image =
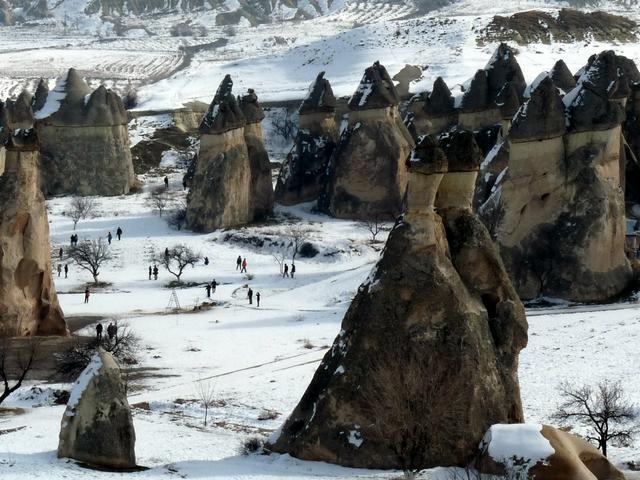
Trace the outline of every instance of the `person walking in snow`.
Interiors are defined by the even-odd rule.
[[[85,304],[89,302],[90,292],[90,291],[88,287],[85,288],[85,293],[84,302]]]
[[[57,266],[58,277],[62,276],[61,275],[62,270],[62,266],[63,265],[59,264]]]
[[[256,292],[256,297],[257,307],[260,307],[260,300],[261,296],[260,292]]]
[[[246,256],[242,261],[242,267],[240,273],[247,273],[247,263]]]
[[[157,265],[154,265],[153,270],[154,281],[158,279],[158,269]]]
[[[102,339],[103,327],[101,323],[98,323],[96,326],[96,340],[97,342],[101,342]]]
[[[66,280],[68,277],[68,273],[69,269],[68,264],[65,264],[64,268],[65,278]]]
[[[164,255],[165,259],[168,259],[170,255],[170,253],[168,247],[166,247],[165,250]]]
[[[115,324],[113,322],[109,324],[107,328],[107,333],[109,340],[113,340],[116,336],[117,332],[117,328]]]
[[[289,276],[289,268],[288,264],[284,264],[284,268],[282,276],[284,278]]]
[[[149,266],[148,271],[148,279],[150,280],[152,279],[152,275],[153,271],[151,266]]]
[[[291,268],[291,276],[292,280],[294,277],[294,273],[295,275],[296,268],[294,263],[292,263]]]
[[[123,229],[122,231],[121,227],[118,227],[116,233],[117,237],[120,242],[121,238],[121,237],[123,233]]]
[[[205,286],[207,298],[211,298],[211,288],[212,290],[211,284],[206,284],[206,286]]]
[[[208,266],[210,262],[209,261],[208,257],[206,255],[204,258],[204,262],[205,266]]]
[[[218,284],[217,282],[214,278],[211,283],[211,288],[213,293],[215,293]]]
[[[113,237],[110,231],[109,231],[107,236],[108,242],[109,246],[110,245]]]
[[[164,180],[165,189],[168,189],[169,185],[169,180],[167,176],[166,177],[165,175]]]
[[[60,247],[59,251],[59,255],[60,261],[63,257],[63,249],[64,248]]]
[[[253,296],[253,291],[250,287],[248,290],[247,296],[249,300],[249,301],[250,306],[252,304]]]
[[[236,264],[236,270],[241,270],[242,266],[242,258],[240,255],[237,257]]]

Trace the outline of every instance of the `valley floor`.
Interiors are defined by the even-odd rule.
[[[78,223],[79,238],[97,238],[122,227],[125,236],[111,245],[116,257],[99,276],[111,285],[93,292],[88,305],[83,303],[83,290],[90,277],[73,265],[68,279],[54,278],[66,316],[103,316],[104,322],[126,322],[142,340],[141,367],[147,368],[148,376],[132,383],[129,400],[134,406],[138,462],[149,470],[127,474],[92,471],[56,456],[59,427],[64,407],[52,405],[50,391],[61,386],[32,381],[43,390],[35,391],[28,387],[13,395],[3,406],[24,408],[21,414],[0,413],[0,431],[18,430],[0,435],[0,476],[3,480],[33,478],[145,478],[321,479],[390,478],[399,473],[347,469],[325,464],[300,461],[285,455],[239,455],[240,444],[253,435],[265,436],[281,425],[304,391],[318,363],[340,329],[340,322],[358,286],[367,276],[383,245],[370,243],[370,234],[363,224],[336,220],[310,213],[310,204],[294,208],[277,208],[277,222],[233,231],[199,235],[173,230],[146,205],[147,192],[125,197],[99,199],[100,216]],[[572,313],[568,307],[529,316],[529,345],[521,354],[520,377],[527,422],[547,422],[558,400],[557,387],[561,381],[592,382],[605,378],[622,381],[630,397],[640,399],[640,359],[637,354],[640,337],[640,305],[624,309]],[[167,311],[171,291],[165,284],[171,279],[162,268],[158,281],[148,280],[149,252],[158,251],[183,242],[209,257],[211,264],[187,268],[182,280],[199,284],[175,290],[184,313]],[[275,239],[285,231],[289,222],[305,223],[309,240],[321,250],[315,258],[298,258],[296,279],[281,278],[273,255],[279,248],[248,246],[238,240]],[[62,214],[70,199],[49,200],[53,252],[65,247],[73,230],[71,221]],[[196,400],[196,382],[211,382],[218,398],[207,427],[203,425],[204,412]],[[214,278],[221,284],[213,296],[218,305],[206,311],[190,311],[205,300],[204,283]],[[625,469],[624,461],[640,460],[638,448],[614,449],[610,457]],[[247,304],[247,285],[263,294],[260,307]],[[235,260],[238,255],[247,256],[249,276],[236,271]],[[443,469],[424,472],[424,478],[448,478]],[[170,189],[182,196],[180,177],[172,177]],[[92,336],[95,325],[86,325],[80,332]],[[224,241],[226,233],[234,233],[234,239]]]

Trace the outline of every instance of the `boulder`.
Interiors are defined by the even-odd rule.
[[[329,81],[323,77],[325,72],[321,72],[310,86],[309,93],[299,107],[299,128],[294,141],[294,146],[283,163],[277,181],[275,195],[278,202],[285,205],[289,205],[316,200],[321,193],[326,177],[326,172],[329,160],[334,150],[339,137],[338,127],[335,118],[335,110],[336,102]]]
[[[43,180],[42,186],[46,195],[70,194],[75,195],[126,195],[136,183],[133,167],[127,126],[128,118],[121,99],[116,93],[101,86],[92,92],[76,70],[70,69],[64,77],[58,80],[55,88],[49,92],[44,83],[40,81],[33,104],[36,108],[35,115],[42,159]]]
[[[112,355],[100,349],[92,358],[89,364],[81,374],[75,383],[62,418],[58,449],[58,458],[68,457],[96,467],[112,469],[136,469],[135,444],[135,434],[132,417],[119,367]]]
[[[45,201],[39,186],[39,158],[37,137],[33,129],[21,129],[10,136],[6,145],[6,161],[4,172],[0,174],[0,327],[8,334],[18,336],[47,335],[69,335],[52,279],[48,221]]]
[[[391,79],[397,82],[396,89],[401,98],[406,98],[409,94],[409,87],[411,82],[418,80],[422,77],[422,69],[418,66],[406,64],[399,72],[395,74]]]
[[[190,182],[190,190],[187,197],[186,227],[192,230],[202,232],[208,232],[221,228],[235,227],[249,223],[252,219],[250,194],[252,173],[250,159],[244,132],[245,118],[232,91],[232,80],[228,74],[221,83],[207,112],[200,125],[201,138],[193,177]]]
[[[478,159],[474,152],[461,152],[469,137],[465,131],[448,144],[448,150],[458,155],[452,161],[430,135],[421,137],[410,158],[406,214],[397,221],[380,259],[357,293],[342,322],[341,331],[323,359],[304,395],[281,429],[270,438],[267,448],[307,460],[324,461],[351,467],[409,469],[468,464],[488,427],[498,422],[522,422],[523,416],[517,377],[518,354],[527,342],[527,324],[523,309],[486,229],[471,211],[469,200],[473,183],[479,165],[466,162],[471,158]]]
[[[614,111],[616,102],[582,82],[562,100],[559,92],[549,77],[545,77],[535,88],[516,116],[508,136],[508,168],[494,186],[492,195],[478,210],[485,222],[492,230],[500,249],[506,267],[521,298],[527,300],[545,296],[583,302],[606,300],[617,295],[627,287],[632,275],[624,250],[626,232],[624,202],[620,180],[621,127],[611,123],[611,117],[585,131],[597,118],[582,118],[592,110],[578,103],[577,98],[594,98],[606,110]],[[568,104],[572,109],[567,128],[561,120]],[[596,77],[588,81],[593,86],[600,82]],[[586,75],[598,73],[590,71]]]
[[[521,424],[504,425],[500,424],[491,426],[481,443],[477,470],[484,474],[505,476],[509,478],[545,480],[567,479],[576,480],[624,480],[625,476],[596,448],[579,437],[547,425]]]
[[[274,196],[271,172],[271,165],[268,154],[264,145],[262,128],[261,123],[265,116],[257,97],[253,89],[249,89],[246,95],[240,97],[239,106],[246,121],[244,128],[244,136],[247,147],[250,162],[251,180],[249,196],[250,208],[250,216],[252,220],[262,219],[273,212]]]
[[[399,97],[384,67],[377,62],[366,70],[360,85],[349,102],[349,124],[343,133],[329,163],[327,184],[318,202],[319,209],[339,218],[365,219],[382,218],[393,218],[401,212],[407,181],[406,160],[414,144],[411,135],[402,121],[398,112]]]

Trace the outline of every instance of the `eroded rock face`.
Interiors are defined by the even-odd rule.
[[[68,457],[95,466],[117,469],[131,469],[136,467],[135,446],[135,434],[132,417],[119,367],[114,358],[107,352],[100,350],[94,357],[75,383],[62,419],[58,450],[58,457]]]
[[[467,465],[489,425],[523,421],[517,376],[518,353],[527,343],[527,325],[523,308],[484,225],[471,213],[470,200],[478,167],[475,151],[462,152],[472,132],[461,132],[443,148],[431,137],[421,137],[408,163],[410,171],[406,214],[399,220],[390,235],[382,257],[356,295],[342,323],[342,328],[302,398],[279,432],[270,439],[269,448],[304,459],[365,468],[424,468],[438,465]],[[448,160],[446,150],[456,157]],[[404,445],[393,452],[392,446]],[[468,381],[480,377],[482,382]]]
[[[571,479],[576,480],[624,480],[625,476],[596,448],[577,436],[550,426],[544,425],[520,424],[522,425],[493,425],[485,436],[480,447],[478,470],[487,475],[505,475],[511,478],[529,478],[539,480]],[[536,457],[531,459],[532,453]]]
[[[58,300],[52,279],[49,238],[49,229],[44,198],[39,186],[39,159],[37,138],[33,130],[22,130],[9,138],[6,150],[6,163],[4,171],[0,176],[0,328],[11,335],[20,336],[43,335],[68,335],[66,324]]]
[[[550,72],[550,76],[556,86],[562,90],[566,93],[573,89],[576,85],[576,81],[573,75],[563,60],[558,60],[554,65]]]
[[[598,79],[600,63],[596,62],[583,75],[576,88],[562,99],[550,77],[540,82],[514,119],[512,130],[507,138],[509,155],[508,168],[494,188],[494,192],[480,209],[483,219],[491,228],[499,245],[505,265],[521,298],[533,299],[541,295],[577,301],[596,301],[608,299],[620,293],[631,281],[631,270],[624,253],[625,235],[625,211],[620,175],[621,134],[619,104],[597,85],[605,85]],[[598,110],[603,115],[591,115]]]
[[[245,137],[245,118],[232,91],[232,80],[228,74],[221,83],[207,112],[204,117],[200,126],[201,137],[195,170],[187,200],[187,215],[186,222],[187,228],[195,231],[208,232],[220,228],[228,228],[246,224],[252,220],[250,200],[251,174],[251,163]]]
[[[239,103],[240,108],[246,120],[246,124],[244,128],[244,135],[250,160],[251,180],[249,197],[250,205],[250,216],[252,220],[262,219],[271,213],[273,209],[274,197],[269,156],[264,145],[261,123],[265,116],[257,97],[253,89],[249,89],[246,95],[241,97]]]
[[[343,133],[329,164],[327,186],[318,202],[319,208],[338,218],[366,219],[379,218],[393,218],[402,211],[402,204],[406,188],[407,176],[405,161],[414,144],[412,137],[399,116],[398,109],[399,97],[384,67],[377,62],[366,70],[361,83],[349,102],[349,125]]]
[[[299,115],[299,128],[291,151],[283,163],[277,181],[275,195],[278,202],[282,204],[289,205],[316,200],[322,191],[326,176],[327,167],[339,137],[339,133],[335,117],[336,100],[328,80],[324,78],[324,72],[321,72],[310,87],[309,93],[302,103],[298,111]]]
[[[43,176],[43,191],[49,195],[71,194],[90,195],[125,195],[135,183],[127,126],[128,118],[120,97],[103,86],[92,92],[76,70],[70,69],[64,78],[59,80],[54,90],[48,92],[45,85],[39,86],[34,101],[34,107],[42,106],[35,111],[36,127],[40,141]]]

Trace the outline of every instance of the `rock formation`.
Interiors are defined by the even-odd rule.
[[[6,163],[4,171],[0,176],[0,327],[8,334],[18,336],[45,335],[68,335],[67,329],[52,280],[49,237],[49,228],[44,198],[39,186],[39,165],[38,142],[34,131],[22,129],[9,136],[6,146]]]
[[[376,61],[372,66],[367,68],[358,88],[349,101],[349,124],[343,133],[330,161],[326,188],[319,200],[319,208],[338,218],[367,219],[397,216],[402,210],[402,204],[406,189],[407,175],[405,161],[414,144],[411,135],[398,114],[399,96],[385,68]]]
[[[419,66],[406,64],[400,71],[393,76],[392,80],[397,82],[396,88],[398,93],[401,98],[406,98],[409,94],[409,87],[412,82],[418,80],[422,77],[422,70]]]
[[[455,100],[445,81],[440,76],[435,80],[431,92],[426,92],[415,96],[412,100],[409,107],[410,112],[414,114],[413,121],[417,133],[423,134],[432,134],[436,135],[447,128],[456,124],[458,120],[458,112],[455,107]]]
[[[533,478],[540,480],[570,479],[575,480],[625,480],[624,476],[599,450],[582,439],[567,432],[545,425],[519,424],[521,425],[494,425],[489,429],[480,446],[478,470],[484,474],[502,476],[509,478]]]
[[[100,349],[93,357],[91,361],[75,383],[62,419],[58,449],[58,457],[68,457],[93,466],[114,469],[132,469],[136,467],[135,448],[135,434],[132,417],[119,367],[112,355]]]
[[[558,60],[554,65],[549,75],[553,81],[556,86],[561,89],[564,93],[571,91],[576,85],[576,81],[573,75],[563,60]]]
[[[51,92],[39,86],[34,99],[34,105],[43,105],[35,111],[36,125],[41,146],[44,193],[48,195],[70,194],[91,195],[119,195],[128,193],[135,182],[127,128],[128,118],[122,102],[118,95],[102,86],[92,92],[76,70],[70,69]]]
[[[208,232],[220,228],[229,228],[245,224],[251,221],[250,189],[251,183],[251,163],[244,133],[245,118],[232,92],[233,82],[228,74],[221,83],[207,112],[200,125],[201,138],[195,170],[187,200],[187,212],[186,227],[196,231]]]
[[[309,93],[298,109],[299,119],[299,127],[292,150],[284,161],[278,177],[275,194],[278,202],[285,205],[289,205],[316,200],[321,192],[326,178],[325,176],[329,160],[339,138],[339,132],[335,117],[336,100],[329,81],[324,78],[324,72],[320,72],[310,87]]]
[[[618,87],[615,82],[604,82],[601,77],[610,69],[610,55],[605,52],[582,75],[577,86],[562,99],[553,81],[548,77],[540,81],[514,119],[507,139],[509,156],[508,167],[480,212],[494,233],[507,269],[521,298],[533,299],[541,295],[577,301],[596,301],[608,299],[620,293],[631,281],[631,270],[624,253],[625,235],[625,218],[624,201],[620,180],[620,169],[622,108],[614,98]]]
[[[247,93],[239,99],[239,105],[246,121],[244,128],[244,136],[250,160],[251,179],[249,199],[250,209],[250,219],[255,220],[262,219],[273,211],[274,197],[270,160],[264,144],[261,123],[265,116],[253,89],[249,89]]]
[[[330,462],[352,467],[405,469],[468,464],[487,428],[494,423],[522,422],[523,416],[517,377],[518,353],[528,342],[525,313],[485,227],[471,212],[470,201],[480,158],[471,132],[459,129],[444,136],[439,146],[431,136],[421,137],[410,159],[406,214],[399,219],[390,235],[381,258],[357,294],[343,320],[341,331],[325,356],[297,407],[269,442],[268,448],[304,459]]]

